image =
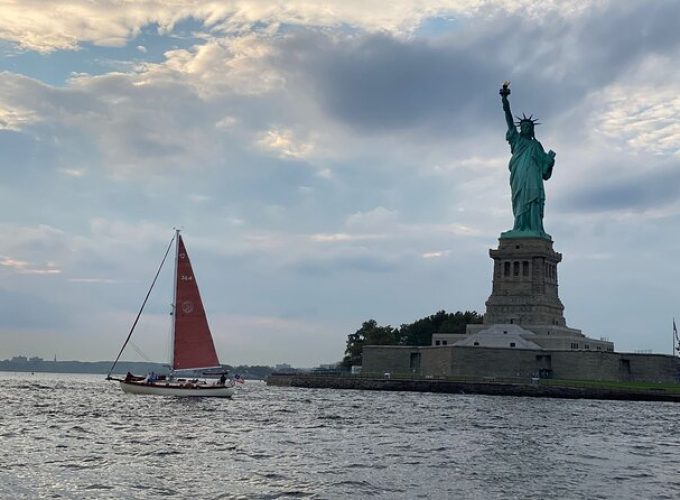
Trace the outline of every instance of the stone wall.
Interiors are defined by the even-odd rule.
[[[460,347],[453,349],[450,375],[462,377],[485,378],[533,378],[537,372],[535,362],[537,354],[543,354],[543,351],[490,348]]]
[[[506,349],[471,347],[452,347],[364,346],[363,371],[370,373],[411,373],[423,376],[448,376],[474,378],[530,378],[538,376],[559,379],[617,381],[639,381],[672,383],[680,381],[680,358],[657,354],[642,354],[588,351],[542,351],[519,349]]]
[[[625,353],[591,352],[563,352],[552,352],[553,378],[568,379],[611,380],[629,381],[676,382],[680,380],[680,359],[669,355]]]
[[[414,373],[418,375],[447,376],[450,372],[452,349],[448,347],[442,348],[425,346],[421,347],[413,346],[364,346],[362,360],[362,373]],[[420,358],[417,365],[412,362],[417,361],[418,354]]]

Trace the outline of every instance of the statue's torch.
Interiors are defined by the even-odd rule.
[[[500,89],[499,94],[503,97],[507,97],[511,92],[509,87],[510,85],[510,81],[504,81],[502,84],[502,88]]]

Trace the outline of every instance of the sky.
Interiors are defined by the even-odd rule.
[[[538,116],[537,139],[558,153],[552,178],[546,182],[545,226],[563,260],[558,269],[567,325],[595,338],[608,337],[619,351],[671,352],[673,316],[680,318],[680,265],[680,64],[680,3],[606,0],[561,1],[505,0],[281,1],[143,0],[0,0],[0,317],[0,360],[19,355],[90,361],[114,359],[128,333],[175,227],[182,229],[222,363],[310,366],[341,360],[348,336],[369,319],[395,327],[440,311],[484,310],[491,288],[492,261],[487,253],[512,224],[505,122],[498,93],[502,81],[510,80],[512,112]],[[123,359],[167,361],[172,269],[163,272]]]

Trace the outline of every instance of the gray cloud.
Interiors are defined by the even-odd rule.
[[[680,44],[680,35],[677,22],[680,17],[680,5],[676,2],[656,2],[651,4],[643,0],[633,2],[612,2],[604,15],[597,12],[586,18],[579,30],[581,48],[586,57],[582,66],[588,69],[589,75],[597,75],[603,79],[610,78],[632,63],[653,54],[673,54]]]
[[[572,190],[555,200],[555,209],[563,211],[584,212],[601,212],[623,210],[643,211],[653,208],[659,208],[678,201],[680,197],[680,168],[675,164],[659,166],[652,170],[637,175],[620,178],[605,178],[594,185],[581,186],[576,190]]]
[[[480,114],[489,115],[495,110],[495,95],[504,71],[499,69],[498,60],[488,60],[469,50],[465,44],[434,42],[424,39],[402,40],[385,34],[332,38],[317,34],[304,33],[288,39],[282,44],[280,58],[277,62],[301,91],[311,96],[326,114],[365,133],[424,128],[424,134],[450,133],[455,130],[464,131],[466,121],[477,121]]]
[[[452,46],[436,47],[423,40],[403,41],[384,35],[372,35],[336,43],[308,35],[288,46],[297,51],[302,60],[298,70],[304,72],[304,79],[311,81],[311,86],[322,107],[339,119],[367,130],[376,129],[411,128],[425,121],[447,119],[452,113],[459,114],[470,104],[466,97],[486,82],[495,82],[490,68],[476,60],[474,56]]]
[[[673,54],[680,42],[672,21],[680,17],[680,4],[665,3],[650,9],[645,1],[624,7],[613,1],[603,13],[598,9],[576,19],[557,17],[529,21],[518,15],[498,15],[478,24],[475,29],[435,40],[419,38],[404,40],[385,34],[330,36],[302,32],[290,37],[281,47],[278,64],[296,77],[295,83],[311,93],[327,114],[364,132],[378,132],[423,127],[426,134],[449,133],[456,129],[465,133],[474,122],[476,128],[498,119],[497,90],[502,79],[513,80],[515,92],[511,98],[514,113],[533,113],[544,119],[568,112],[592,91],[593,86],[604,86],[637,67],[645,59],[654,54]]]

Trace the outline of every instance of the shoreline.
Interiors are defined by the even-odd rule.
[[[579,387],[577,382],[571,385],[550,385],[540,380],[525,382],[513,381],[515,382],[474,380],[420,379],[387,378],[333,375],[298,374],[275,373],[266,379],[267,386],[350,390],[399,391],[462,394],[477,394],[503,396],[576,399],[591,399],[637,401],[655,401],[680,402],[680,387],[675,391],[662,387],[633,388],[609,387],[603,382],[604,387]]]

